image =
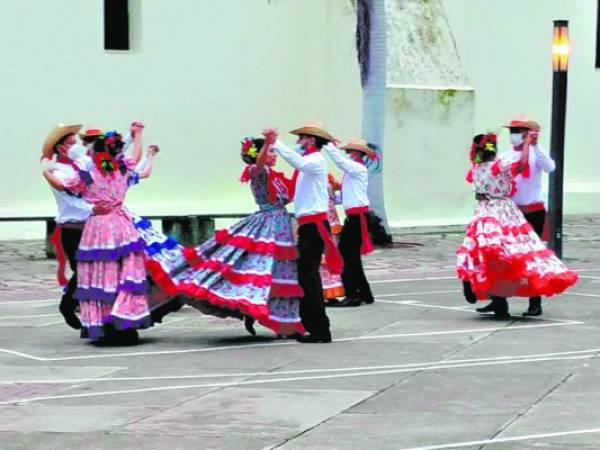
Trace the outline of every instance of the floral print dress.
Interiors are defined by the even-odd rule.
[[[172,250],[155,255],[149,263],[153,278],[167,295],[178,295],[187,303],[203,313],[219,317],[252,317],[278,335],[291,335],[304,332],[299,315],[299,298],[303,296],[303,291],[298,283],[296,260],[298,256],[292,230],[291,217],[284,206],[290,201],[286,186],[279,178],[272,182],[272,168],[253,166],[250,171],[250,186],[259,211],[239,221],[227,229],[217,231],[213,238],[196,247],[179,252]],[[274,186],[277,195],[269,195],[269,185]]]
[[[516,190],[515,178],[518,173],[518,164],[498,159],[492,162],[477,164],[473,167],[471,174],[475,192],[486,196],[475,208],[473,219],[467,224],[464,242],[457,250],[457,274],[461,280],[470,282],[472,289],[479,299],[487,299],[491,294],[504,297],[517,296],[524,297],[551,296],[562,292],[577,281],[577,275],[566,267],[540,239],[517,206],[510,198]],[[526,166],[521,174],[526,177],[529,173]]]

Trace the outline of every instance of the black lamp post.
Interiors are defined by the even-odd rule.
[[[549,245],[562,260],[563,214],[563,187],[565,131],[568,77],[568,67],[570,48],[568,28],[568,20],[555,20],[554,25],[554,33],[552,49],[553,61],[553,91],[551,137],[551,156],[556,164],[556,170],[550,174],[549,187],[550,239]]]

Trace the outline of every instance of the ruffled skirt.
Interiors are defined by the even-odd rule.
[[[298,283],[296,262],[297,252],[292,233],[290,216],[283,207],[251,214],[227,229],[216,231],[215,237],[196,247],[152,257],[148,264],[152,277],[167,294],[183,298],[185,302],[204,313],[220,317],[251,317],[281,336],[304,332],[299,316],[299,299],[304,294]]]
[[[474,218],[467,224],[465,240],[457,251],[457,274],[461,280],[470,282],[472,288],[479,299],[485,299],[492,295],[505,297],[518,296],[522,297],[551,296],[562,292],[574,284],[578,279],[577,274],[570,270],[546,247],[513,201],[508,199],[496,199],[480,202],[475,210]]]
[[[78,287],[74,296],[80,303],[82,330],[82,336],[95,340],[102,338],[107,331],[107,326],[117,330],[146,328],[152,325],[151,309],[148,303],[144,248],[145,244],[133,225],[129,216],[125,211],[119,210],[106,215],[91,216],[86,223],[77,255],[78,263]]]

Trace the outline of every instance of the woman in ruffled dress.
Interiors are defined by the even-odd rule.
[[[137,182],[139,178],[134,170],[142,151],[142,127],[138,126],[134,138],[134,149],[131,157],[125,157],[122,152],[124,144],[121,136],[115,132],[108,132],[94,143],[92,158],[84,157],[77,161],[77,176],[61,182],[49,170],[43,173],[47,180],[58,190],[65,190],[73,195],[79,195],[89,203],[102,206],[103,214],[92,215],[86,222],[77,254],[78,266],[78,287],[74,297],[79,301],[82,326],[82,337],[114,344],[134,344],[138,338],[137,330],[149,327],[153,324],[152,311],[164,304],[157,301],[151,306],[148,301],[144,250],[146,245],[132,222],[130,214],[122,207],[129,186]],[[164,303],[168,300],[165,296]]]
[[[299,298],[303,296],[303,291],[298,283],[296,262],[297,252],[292,232],[291,218],[285,206],[290,200],[290,181],[282,173],[275,170],[277,155],[270,145],[276,137],[274,130],[264,130],[267,140],[260,138],[247,138],[242,143],[241,157],[246,166],[240,178],[242,182],[249,183],[259,211],[245,218],[226,229],[217,231],[215,237],[196,247],[185,249],[182,256],[178,257],[175,253],[164,259],[153,258],[148,264],[153,278],[164,292],[172,296],[179,296],[187,303],[203,313],[223,318],[230,317],[244,319],[247,331],[255,335],[253,324],[257,321],[278,335],[289,336],[305,333],[299,315]]]
[[[464,242],[457,250],[457,275],[463,282],[465,297],[470,303],[490,298],[494,304],[495,319],[510,319],[506,297],[516,296],[520,297],[551,296],[560,293],[576,283],[578,277],[559,260],[551,250],[547,249],[517,206],[510,198],[516,188],[515,177],[518,173],[526,177],[528,173],[529,149],[532,138],[527,136],[520,160],[513,162],[497,159],[497,136],[491,133],[474,136],[470,156],[473,165],[467,176],[467,181],[473,183],[478,202],[472,220],[467,224]]]

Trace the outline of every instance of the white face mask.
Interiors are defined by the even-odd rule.
[[[74,160],[76,160],[86,155],[87,151],[86,147],[83,146],[79,144],[73,144],[67,151],[67,155],[69,159]]]
[[[294,149],[298,154],[303,155],[304,155],[305,151],[303,144],[297,143],[294,148]]]
[[[523,144],[524,142],[524,138],[522,134],[518,133],[511,133],[510,136],[510,140],[511,144],[513,147],[517,147]]]

